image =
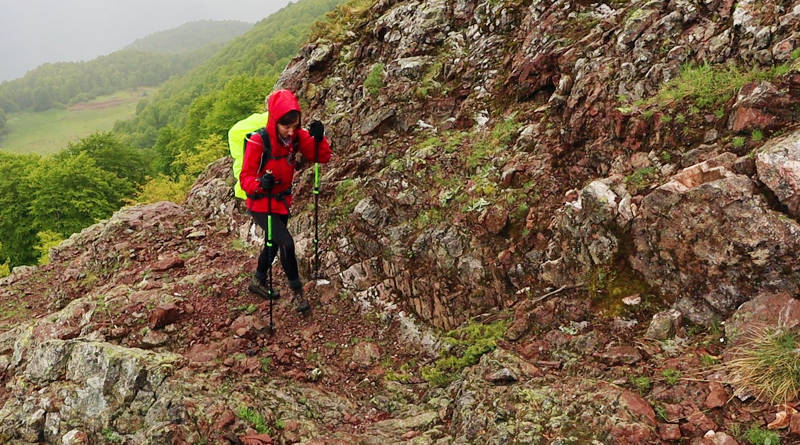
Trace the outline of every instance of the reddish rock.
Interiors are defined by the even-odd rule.
[[[609,348],[604,352],[597,355],[610,365],[617,365],[626,364],[630,365],[634,364],[642,359],[641,355],[635,347],[625,345],[627,346],[617,346]]]
[[[217,346],[205,344],[196,344],[186,353],[186,357],[192,362],[203,363],[211,362],[219,357],[219,351]]]
[[[644,418],[649,423],[654,426],[656,425],[656,417],[654,411],[648,402],[638,395],[625,389],[619,397],[619,401],[633,414],[640,418]]]
[[[675,424],[664,423],[660,423],[658,426],[659,435],[661,439],[666,441],[671,440],[678,440],[682,437],[679,425]]]
[[[504,229],[508,222],[508,210],[504,208],[494,207],[489,207],[483,214],[481,218],[481,222],[490,234],[499,234]]]
[[[149,325],[151,329],[156,329],[161,328],[169,324],[174,323],[178,319],[180,312],[176,305],[172,303],[163,304],[155,308],[149,315]]]
[[[214,424],[212,430],[219,431],[234,423],[236,418],[234,413],[230,410],[227,410],[222,413]]]
[[[790,418],[789,428],[789,432],[796,435],[800,435],[800,413],[793,413]]]
[[[706,408],[711,409],[723,406],[729,399],[729,395],[722,385],[717,382],[710,382],[709,385],[709,393],[705,400],[704,405]]]
[[[698,434],[703,434],[708,431],[716,429],[716,424],[701,411],[696,411],[688,416],[687,417],[687,423],[681,425],[681,430],[685,435],[690,436]]]
[[[786,206],[790,216],[800,216],[800,131],[796,131],[785,136],[767,141],[759,151],[756,157],[756,166],[759,179],[774,192],[779,201]]]
[[[241,436],[239,438],[243,445],[271,445],[274,443],[272,438],[266,434],[253,434],[249,435]]]
[[[514,319],[513,321],[506,331],[505,338],[512,341],[520,340],[529,330],[532,322],[530,313],[533,306],[529,300],[525,300],[516,306],[514,314]]]
[[[401,439],[405,440],[409,440],[419,436],[423,433],[417,430],[411,430],[401,436]]]
[[[783,123],[792,119],[791,108],[797,102],[793,97],[779,90],[771,82],[753,82],[743,86],[739,91],[728,125],[733,132],[740,132],[758,130],[773,130],[781,127]]]
[[[152,265],[151,269],[156,272],[165,271],[172,268],[181,267],[184,265],[184,260],[177,255],[170,255],[160,260]]]
[[[242,315],[233,322],[230,327],[231,329],[237,336],[245,338],[254,339],[263,334],[269,330],[268,324],[266,323],[259,317],[251,315]]]

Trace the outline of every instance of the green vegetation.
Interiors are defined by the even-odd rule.
[[[597,267],[587,273],[584,278],[585,286],[591,297],[593,306],[600,312],[608,316],[616,316],[631,309],[621,301],[626,297],[636,294],[640,295],[643,301],[638,310],[641,310],[649,304],[647,298],[652,296],[649,285],[634,271],[630,268],[613,269],[606,267]]]
[[[708,354],[703,354],[700,358],[701,363],[706,367],[710,367],[718,364],[719,360],[715,357]]]
[[[763,140],[764,136],[763,131],[759,129],[755,129],[751,134],[751,139],[755,142],[759,142]]]
[[[117,432],[110,428],[104,428],[101,432],[101,434],[107,443],[121,443],[123,439]]]
[[[38,264],[42,265],[49,264],[49,249],[56,246],[64,239],[61,234],[48,230],[47,230],[36,233],[40,243],[33,247],[39,254]]]
[[[736,148],[741,148],[745,145],[746,141],[746,138],[742,136],[737,136],[733,138],[732,143],[733,147]]]
[[[629,192],[634,195],[642,191],[651,185],[657,178],[657,171],[655,167],[645,167],[637,170],[624,178],[624,182],[629,188]]]
[[[457,379],[462,369],[477,363],[481,356],[496,349],[497,342],[504,335],[508,322],[502,321],[487,325],[473,322],[445,334],[442,339],[451,348],[437,360],[434,365],[423,367],[421,371],[423,378],[433,386],[443,387]]]
[[[665,379],[666,383],[670,385],[674,385],[677,384],[681,376],[681,372],[675,369],[671,368],[667,368],[662,371],[662,375]]]
[[[776,432],[762,429],[756,425],[746,431],[745,436],[746,440],[753,445],[780,445],[780,438]]]
[[[357,204],[365,195],[363,189],[354,179],[349,178],[339,182],[336,187],[334,196],[331,205],[330,203],[331,212],[328,219],[327,224],[334,226],[338,225],[352,214]]]
[[[474,141],[472,149],[467,157],[467,168],[474,171],[479,165],[486,163],[491,163],[496,156],[502,151],[507,149],[513,138],[519,130],[520,124],[516,119],[516,115],[513,114],[494,125],[490,133]]]
[[[652,383],[651,379],[646,376],[638,376],[636,377],[632,377],[629,379],[631,383],[638,392],[643,395],[648,393],[651,387]]]
[[[691,100],[698,108],[705,109],[720,106],[733,96],[744,85],[749,82],[761,80],[770,80],[789,72],[789,63],[764,69],[755,67],[748,69],[733,66],[701,65],[693,65],[689,64],[682,66],[680,74],[665,84],[655,96],[649,99],[646,103],[654,103],[665,106],[674,101]]]
[[[209,20],[200,20],[187,23],[175,28],[154,33],[137,40],[123,49],[142,51],[161,54],[178,54],[203,48],[212,45],[219,45],[229,41],[243,34],[252,27],[252,23],[232,20],[217,21]]]
[[[270,373],[272,358],[270,357],[261,357],[259,358],[259,362],[261,365],[261,370],[266,374]]]
[[[379,94],[380,90],[384,85],[383,78],[385,74],[385,68],[383,63],[375,63],[371,68],[364,82],[364,86],[368,91],[371,96],[375,97]]]
[[[748,392],[754,394],[756,398],[776,404],[794,400],[800,391],[800,355],[796,354],[800,343],[797,332],[779,328],[764,328],[748,333],[744,343],[734,351],[733,358],[723,364],[731,379],[730,384],[739,392]]]
[[[346,33],[355,27],[356,23],[365,20],[370,9],[376,2],[376,0],[350,0],[326,14],[326,20],[317,22],[311,27],[310,38],[313,41],[319,39],[342,40]]]
[[[134,91],[124,91],[96,98],[92,101],[79,104],[68,109],[52,109],[40,112],[18,112],[8,114],[7,137],[0,142],[0,147],[11,152],[24,153],[50,154],[60,151],[68,144],[95,132],[111,130],[116,121],[134,116],[137,101],[146,96],[151,89],[139,89]]]
[[[258,412],[246,406],[240,406],[236,413],[237,417],[247,422],[260,434],[268,434],[272,435],[273,433],[272,429],[267,424],[263,416]]]

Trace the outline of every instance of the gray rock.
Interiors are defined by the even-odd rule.
[[[59,340],[51,340],[38,345],[32,352],[26,368],[24,372],[25,377],[35,382],[39,383],[58,380],[64,372],[70,352],[70,343]]]
[[[630,198],[622,185],[610,180],[598,180],[592,182],[579,192],[579,200],[566,203],[554,218],[551,227],[554,235],[548,246],[548,260],[541,265],[542,278],[555,286],[574,285],[580,282],[593,268],[610,264],[618,251],[619,241],[615,232],[618,224],[625,226],[634,214]],[[612,187],[619,190],[622,195],[617,194]]]
[[[654,315],[646,332],[645,337],[657,340],[665,340],[674,336],[677,329],[681,325],[682,313],[676,309],[670,309],[658,313]]]
[[[373,227],[377,227],[383,224],[386,218],[386,213],[372,197],[366,197],[359,201],[354,209],[354,214],[360,217]]]

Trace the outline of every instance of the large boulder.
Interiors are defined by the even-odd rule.
[[[740,304],[762,291],[785,291],[795,295],[800,289],[800,224],[771,209],[755,183],[749,177],[733,173],[729,168],[737,160],[730,153],[685,169],[644,198],[632,228],[634,250],[630,258],[631,265],[653,286],[668,294],[681,297],[682,311],[693,322],[707,324],[717,315],[727,316]]]
[[[771,140],[765,144],[756,156],[756,165],[759,179],[773,191],[780,202],[786,206],[790,214],[796,217],[800,217],[800,131],[796,131],[783,137]]]

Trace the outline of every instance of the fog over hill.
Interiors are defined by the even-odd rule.
[[[54,0],[0,0],[0,61],[0,81],[9,80],[23,76],[26,72],[44,63],[87,60],[115,51],[148,34],[176,27],[187,22],[199,20],[239,20],[253,23],[260,20],[288,4],[289,0],[232,0],[225,2],[206,0],[193,1],[177,0],[166,2],[147,0],[132,2],[117,0],[78,0],[71,2],[61,2]]]

